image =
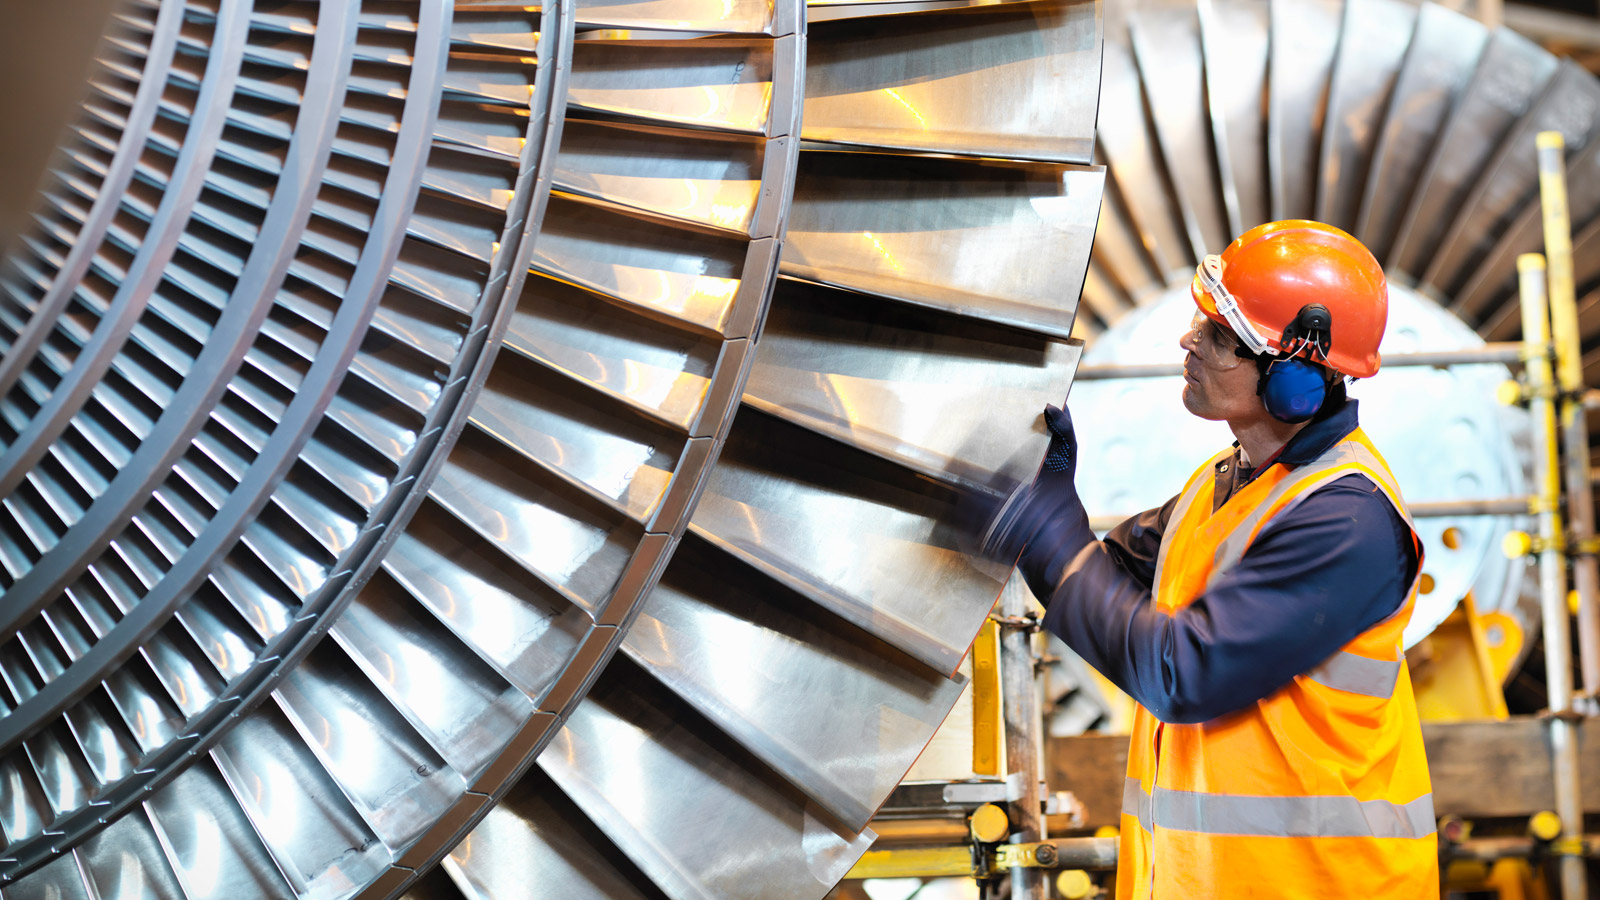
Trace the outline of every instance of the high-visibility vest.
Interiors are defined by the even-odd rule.
[[[1402,635],[1418,589],[1415,579],[1400,610],[1355,638],[1327,660],[1307,660],[1306,671],[1283,688],[1240,710],[1201,724],[1164,724],[1142,707],[1135,711],[1123,800],[1117,898],[1184,898],[1437,898],[1439,894],[1435,819],[1419,721],[1402,650]],[[1191,477],[1164,531],[1154,578],[1154,603],[1169,616],[1190,603],[1238,561],[1266,523],[1323,485],[1356,472],[1369,478],[1412,526],[1393,476],[1359,428],[1317,460],[1293,469],[1274,464],[1213,512],[1213,466],[1228,454],[1212,459]],[[1413,525],[1411,531],[1421,570],[1421,547]]]

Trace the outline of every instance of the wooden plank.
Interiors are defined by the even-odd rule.
[[[1437,815],[1453,814],[1469,818],[1526,816],[1555,805],[1545,722],[1534,717],[1515,717],[1506,721],[1427,723],[1423,726]],[[1046,778],[1051,790],[1071,790],[1086,807],[1088,828],[1117,824],[1127,760],[1127,735],[1089,735],[1080,737],[1048,739],[1046,749]],[[1581,788],[1586,813],[1600,813],[1600,720],[1585,720],[1580,734]]]
[[[1528,815],[1555,806],[1546,722],[1532,717],[1518,717],[1502,722],[1425,723],[1423,736],[1427,745],[1437,813],[1476,817]],[[1579,739],[1581,781],[1580,788],[1585,813],[1600,812],[1600,721],[1590,719],[1583,721]]]
[[[1125,735],[1094,735],[1046,739],[1044,767],[1047,787],[1050,791],[1063,790],[1071,791],[1086,808],[1086,828],[1118,825],[1127,761],[1129,737]]]

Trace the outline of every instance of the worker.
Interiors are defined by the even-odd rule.
[[[990,558],[1014,560],[1045,609],[1044,625],[1137,702],[1122,802],[1117,898],[1426,898],[1439,896],[1435,819],[1418,717],[1401,645],[1419,583],[1422,549],[1393,476],[1357,421],[1357,402],[1347,397],[1344,380],[1376,374],[1387,312],[1387,288],[1380,265],[1357,239],[1326,224],[1294,219],[1257,226],[1202,263],[1190,287],[1198,312],[1178,343],[1185,350],[1183,402],[1190,414],[1227,423],[1237,441],[1199,467],[1178,495],[1161,507],[1135,516],[1096,540],[1074,486],[1077,446],[1069,414],[1050,406],[1044,413],[1051,440],[1038,476],[987,519],[981,546]]]

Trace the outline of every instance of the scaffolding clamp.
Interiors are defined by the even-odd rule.
[[[1575,693],[1572,698],[1572,709],[1588,717],[1600,716],[1600,696],[1593,693]]]
[[[1502,540],[1502,552],[1509,559],[1538,555],[1548,550],[1562,551],[1565,543],[1559,534],[1549,539],[1521,531],[1509,531]],[[1542,511],[1537,500],[1530,500],[1530,514],[1536,515]]]
[[[1046,841],[1003,845],[998,848],[997,861],[998,868],[1006,869],[1015,868],[1055,868],[1059,862],[1059,856],[1056,846],[1052,843]]]
[[[1036,613],[1030,610],[1025,616],[1009,616],[991,613],[988,618],[1000,627],[1031,632],[1037,632],[1042,630],[1042,622]]]
[[[1548,849],[1550,854],[1554,856],[1568,856],[1583,857],[1588,855],[1588,846],[1581,835],[1570,835],[1550,841]]]
[[[1537,713],[1536,718],[1543,720],[1561,720],[1577,726],[1585,719],[1584,713],[1575,708],[1570,708],[1558,711],[1546,709]]]
[[[1554,360],[1556,353],[1553,339],[1544,341],[1523,341],[1518,354],[1519,359],[1525,363],[1537,359]]]

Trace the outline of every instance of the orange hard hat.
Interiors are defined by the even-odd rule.
[[[1191,294],[1202,312],[1237,335],[1245,346],[1258,354],[1295,356],[1307,351],[1310,358],[1348,377],[1371,377],[1380,367],[1379,349],[1387,318],[1387,287],[1381,266],[1363,244],[1337,227],[1309,220],[1287,220],[1262,224],[1237,237],[1219,256],[1207,256],[1191,284]],[[1303,311],[1316,306],[1324,308],[1322,341],[1302,341],[1299,326]],[[1290,331],[1290,346],[1284,346],[1284,331]]]

